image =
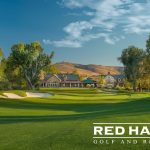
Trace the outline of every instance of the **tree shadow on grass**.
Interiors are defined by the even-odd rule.
[[[142,98],[144,99],[132,100],[126,102],[114,103],[94,103],[96,104],[90,103],[83,103],[77,104],[73,103],[65,104],[42,103],[38,103],[23,101],[15,100],[11,101],[1,100],[0,106],[2,107],[11,108],[18,109],[34,109],[38,111],[39,110],[56,110],[61,111],[59,110],[72,111],[73,111],[79,114],[56,115],[36,116],[0,116],[0,123],[10,123],[31,122],[43,122],[50,121],[79,120],[94,119],[99,117],[101,118],[121,116],[135,116],[147,114],[150,114],[150,98]]]
[[[110,107],[113,105],[109,103],[94,103],[96,104],[90,103],[84,103],[86,102],[79,103],[79,101],[77,101],[77,103],[61,103],[61,100],[60,103],[51,103],[53,102],[48,103],[44,102],[45,103],[41,102],[35,102],[19,100],[6,100],[4,99],[0,101],[0,107],[7,108],[17,109],[36,110],[56,110],[61,111],[59,110],[67,111],[84,112],[92,111],[96,110],[95,111],[99,110],[99,107],[101,107],[101,109],[105,109],[105,106]],[[108,98],[107,100],[109,100]],[[68,100],[66,101],[68,102]]]

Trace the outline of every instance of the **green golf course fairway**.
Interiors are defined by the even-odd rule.
[[[137,93],[132,95],[125,93],[115,91],[113,92],[106,92],[95,89],[42,89],[39,91],[50,93],[54,95],[48,98],[36,98],[12,99],[6,99],[0,98],[0,150],[106,150],[146,150],[150,149],[150,144],[142,144],[140,143],[136,145],[130,144],[126,144],[122,145],[117,143],[113,144],[103,144],[105,145],[97,144],[98,145],[93,144],[93,122],[116,122],[127,123],[146,122],[150,122],[150,94],[141,94]]]

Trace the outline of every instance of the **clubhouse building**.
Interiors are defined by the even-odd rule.
[[[111,75],[109,71],[108,74],[104,76],[105,85],[104,86],[108,88],[112,88],[118,86],[123,87],[124,85],[125,77],[126,76],[122,74],[116,75]]]
[[[61,87],[76,88],[92,87],[97,87],[98,85],[98,83],[91,78],[87,78],[81,81],[79,76],[76,74],[48,74],[45,78],[45,79],[41,81],[41,87],[46,88],[54,88]]]
[[[124,82],[125,76],[121,74],[119,75],[111,75],[109,71],[107,75],[103,75],[104,83],[105,84],[101,85],[99,83],[99,76],[95,77],[97,78],[91,77],[86,78],[82,80],[81,81],[79,75],[75,74],[71,73],[73,74],[64,73],[66,74],[50,74],[46,75],[46,77],[41,82],[41,87],[46,88],[57,88],[61,87],[72,88],[79,88],[94,87],[92,88],[100,87],[109,88],[113,88],[117,86],[123,87],[124,86]]]

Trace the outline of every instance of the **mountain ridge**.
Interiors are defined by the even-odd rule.
[[[123,70],[123,67],[119,66],[110,66],[100,65],[94,64],[90,64],[84,65],[86,64],[81,64],[69,62],[58,62],[53,65],[57,68],[55,69],[57,69],[62,73],[70,73],[77,72],[79,75],[84,76],[91,76],[104,75],[108,74],[109,71],[111,73],[109,74],[115,75],[122,74]]]

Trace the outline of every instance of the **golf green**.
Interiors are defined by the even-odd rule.
[[[96,122],[119,122],[123,123],[134,122],[132,123],[141,122],[150,122],[150,94],[142,93],[129,94],[125,92],[112,91],[103,91],[95,89],[59,89],[41,89],[40,92],[52,93],[50,94],[54,95],[47,98],[35,98],[13,99],[6,99],[0,98],[0,150],[106,150],[127,150],[131,149],[136,150],[146,150],[150,149],[150,144],[143,144],[139,143],[135,145],[133,144],[121,144],[117,143],[111,144],[93,144],[93,123]]]

